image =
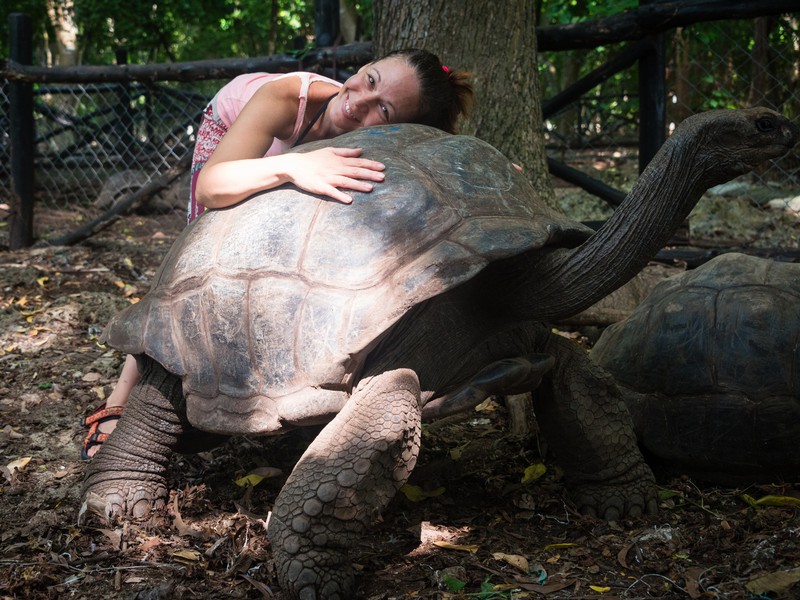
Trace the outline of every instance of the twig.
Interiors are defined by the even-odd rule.
[[[42,245],[71,245],[82,241],[104,229],[110,225],[123,214],[130,210],[139,203],[145,203],[185,172],[191,166],[191,155],[186,155],[180,161],[170,168],[162,175],[119,201],[97,218],[76,230],[58,238],[43,240]]]

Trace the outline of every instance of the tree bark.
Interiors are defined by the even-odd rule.
[[[46,0],[46,6],[50,22],[54,30],[57,48],[57,65],[67,67],[78,65],[77,39],[78,35],[78,28],[74,19],[74,2],[70,0]]]
[[[775,19],[770,17],[760,17],[754,20],[754,44],[751,53],[752,75],[751,84],[748,101],[748,106],[764,106],[774,109],[778,108],[778,104],[775,99],[770,97],[769,91],[771,82],[776,79],[773,72],[770,56],[769,35],[775,24]]]
[[[472,73],[476,96],[476,104],[471,117],[462,124],[461,132],[481,138],[494,146],[519,165],[546,202],[553,204],[553,191],[547,171],[536,61],[536,35],[533,0],[511,0],[492,4],[489,9],[484,1],[468,0],[449,2],[442,0],[419,0],[412,2],[397,0],[377,0],[373,6],[375,18],[374,31],[375,56],[380,56],[393,49],[407,47],[420,47],[436,53],[448,67]]]

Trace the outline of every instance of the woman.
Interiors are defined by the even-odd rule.
[[[343,190],[370,192],[374,182],[383,181],[384,164],[361,157],[361,149],[330,147],[306,153],[295,153],[290,150],[301,142],[328,139],[365,126],[393,123],[422,123],[455,134],[457,119],[466,114],[472,103],[472,89],[466,74],[452,71],[442,64],[436,56],[424,50],[411,49],[396,51],[363,67],[343,84],[316,74],[302,72],[279,75],[262,73],[240,75],[221,89],[205,109],[195,144],[188,216],[189,223],[205,210],[231,206],[258,192],[290,183],[308,192],[325,196],[349,204],[352,198]],[[91,428],[84,441],[82,457],[88,461],[113,430],[138,376],[135,358],[127,355],[119,381],[106,402],[82,422]]]

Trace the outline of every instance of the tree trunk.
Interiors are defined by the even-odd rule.
[[[78,64],[77,41],[78,29],[74,19],[74,4],[72,0],[47,0],[46,5],[49,18],[54,31],[58,54],[56,64],[63,67],[74,66]]]
[[[778,108],[777,103],[769,96],[769,91],[775,78],[771,65],[769,39],[770,32],[775,24],[775,19],[771,17],[759,17],[754,20],[754,44],[751,52],[752,68],[752,76],[748,102],[748,106],[764,106],[774,109]]]
[[[420,47],[435,53],[450,67],[472,73],[476,96],[476,105],[470,118],[462,124],[461,132],[479,137],[496,147],[514,162],[522,166],[530,181],[548,203],[553,203],[553,192],[547,170],[536,61],[536,37],[533,0],[510,0],[487,5],[485,1],[471,0],[449,2],[442,0],[419,0],[412,2],[397,0],[376,0],[373,6],[375,21],[374,25],[375,55],[379,56],[395,48]]]
[[[674,90],[677,100],[671,119],[677,124],[692,114],[694,86],[690,83],[694,74],[693,63],[690,49],[691,41],[683,28],[677,28],[674,33],[673,40],[673,46],[675,51],[672,75]],[[667,106],[673,106],[669,102]]]

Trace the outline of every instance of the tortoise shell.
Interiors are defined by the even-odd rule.
[[[277,432],[285,427],[326,421],[341,408],[371,348],[410,308],[471,278],[492,261],[550,244],[578,245],[592,232],[547,207],[523,176],[493,147],[472,137],[454,136],[420,125],[397,125],[362,129],[335,139],[335,146],[364,148],[364,156],[385,163],[385,181],[369,193],[354,193],[351,206],[326,200],[287,185],[255,196],[229,209],[207,211],[181,234],[160,266],[148,295],[112,319],[103,336],[111,346],[131,354],[147,354],[182,379],[189,421],[202,430],[229,434]],[[314,141],[298,151],[310,151],[326,144]]]
[[[725,482],[780,477],[795,477],[800,471],[800,401],[798,397],[800,360],[800,266],[730,252],[712,260],[702,266],[662,282],[628,318],[607,328],[592,351],[592,357],[626,387],[645,395],[629,402],[638,436],[646,449],[665,460],[684,466],[706,478]]]

